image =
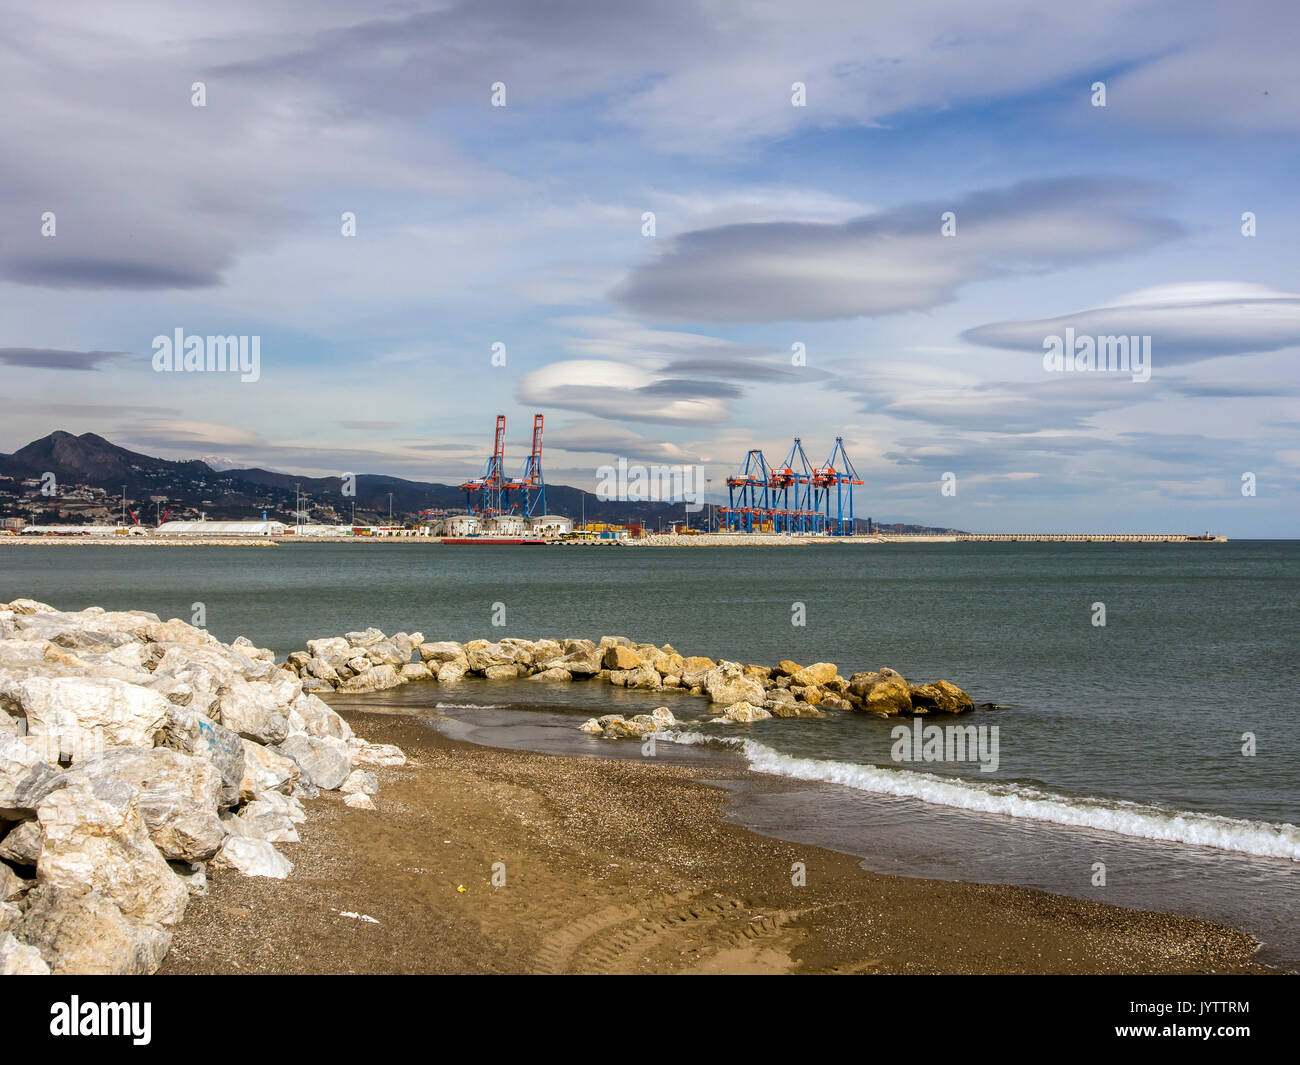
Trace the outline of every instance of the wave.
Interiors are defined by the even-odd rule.
[[[688,731],[668,730],[663,737],[682,744],[711,744],[741,751],[753,771],[802,780],[831,782],[870,793],[920,800],[935,805],[1110,832],[1131,837],[1195,845],[1260,857],[1283,858],[1300,862],[1300,829],[1293,825],[1239,819],[1211,814],[1172,810],[1142,803],[1092,797],[1071,797],[1022,784],[965,780],[909,770],[787,755],[751,739],[709,736]]]
[[[434,708],[439,710],[452,709],[509,709],[511,704],[480,704],[470,703],[436,702]]]

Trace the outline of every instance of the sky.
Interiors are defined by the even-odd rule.
[[[507,471],[524,461],[535,411],[546,416],[546,478],[593,490],[606,463],[703,465],[715,501],[752,447],[779,463],[797,438],[820,465],[840,435],[859,477],[857,516],[982,531],[1215,532],[1238,538],[1297,536],[1300,480],[1300,205],[1300,8],[1292,2],[917,0],[899,3],[539,2],[127,2],[0,0],[0,428],[0,452],[63,428],[166,458],[208,457],[310,475],[373,473],[455,483],[483,466],[497,413],[507,415]],[[156,371],[154,338],[184,334],[259,337],[260,375]],[[1048,337],[1149,337],[1149,376],[1046,365]]]

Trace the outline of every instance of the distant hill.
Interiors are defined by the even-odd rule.
[[[356,476],[356,496],[343,496],[341,477],[313,478],[256,468],[215,469],[202,460],[174,461],[147,456],[118,446],[92,432],[77,436],[60,429],[8,455],[0,454],[0,475],[18,482],[52,473],[63,490],[80,484],[104,490],[113,506],[125,487],[129,507],[164,495],[174,518],[205,514],[210,518],[232,519],[259,516],[263,509],[282,520],[291,520],[298,491],[310,522],[352,521],[387,520],[391,492],[393,519],[412,520],[424,509],[465,509],[465,495],[457,486],[363,473]],[[602,501],[592,494],[566,485],[547,485],[548,511],[579,519],[584,512],[589,521],[642,521],[651,526],[683,516],[680,503]],[[31,499],[34,490],[0,482],[0,508],[12,510],[12,499]],[[50,501],[51,510],[59,504],[57,498]]]
[[[121,485],[173,474],[200,477],[211,475],[211,468],[198,461],[178,462],[148,457],[113,444],[97,434],[89,433],[78,436],[59,430],[33,442],[11,455],[0,457],[0,472],[17,477],[39,477],[48,471],[64,482],[90,484],[104,487]]]
[[[21,516],[32,522],[71,520],[78,511],[95,520],[94,507],[117,514],[124,485],[128,504],[145,521],[170,509],[172,518],[193,518],[201,513],[212,519],[256,518],[265,510],[268,516],[292,522],[296,496],[300,491],[306,520],[325,524],[355,520],[368,523],[388,519],[390,492],[394,520],[413,520],[425,509],[463,510],[466,496],[454,485],[369,474],[357,474],[355,497],[343,495],[340,477],[313,478],[256,468],[215,468],[204,460],[175,461],[151,457],[123,448],[92,432],[78,435],[58,430],[0,459],[0,482],[0,516]],[[681,503],[605,501],[588,492],[566,485],[547,485],[547,508],[550,513],[603,522],[641,521],[650,529],[683,519],[684,508]],[[60,487],[60,495],[46,501],[35,489],[21,485],[24,480],[41,478],[52,472]],[[101,490],[98,498],[69,505],[64,494],[79,485]],[[921,526],[906,526],[907,531],[949,532]],[[701,525],[704,515],[697,513],[690,516],[692,526]],[[858,531],[866,531],[866,519],[857,520]],[[165,497],[165,502],[153,504],[153,497]]]

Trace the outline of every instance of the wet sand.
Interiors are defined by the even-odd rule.
[[[192,901],[162,973],[1262,973],[1274,971],[1253,961],[1254,941],[1239,932],[1189,917],[1133,911],[1021,888],[890,877],[862,871],[853,857],[769,839],[723,822],[727,793],[698,779],[699,770],[644,761],[556,756],[490,749],[447,740],[410,716],[342,711],[360,736],[400,745],[409,756],[406,767],[377,770],[382,785],[374,812],[350,809],[332,792],[309,804],[300,844],[279,847],[296,865],[285,882],[213,872],[209,897]],[[709,779],[752,775],[745,769],[709,769]],[[791,883],[796,861],[806,866],[806,886]],[[494,863],[503,863],[504,886],[492,886]]]

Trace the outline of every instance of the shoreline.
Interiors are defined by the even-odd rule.
[[[980,543],[1107,543],[1144,544],[1227,543],[1227,536],[1204,537],[1187,534],[969,534],[951,535],[863,534],[843,537],[769,534],[696,534],[675,536],[655,533],[631,540],[544,540],[544,547],[591,546],[653,548],[767,547],[803,547],[821,545],[845,546]],[[59,536],[0,536],[0,545],[55,546],[186,546],[265,547],[299,544],[392,544],[434,546],[503,546],[486,541],[478,545],[461,538],[412,535],[342,536],[194,537],[106,536],[63,535]],[[456,539],[455,545],[444,544],[444,539]]]
[[[1196,918],[1124,908],[1017,887],[898,877],[866,872],[851,855],[770,838],[724,820],[731,796],[716,783],[736,778],[771,790],[791,786],[745,769],[707,768],[487,748],[445,737],[414,715],[339,707],[342,716],[372,743],[395,743],[407,753],[406,766],[378,771],[383,785],[377,811],[354,810],[323,796],[292,850],[295,874],[283,882],[218,873],[179,927],[161,973],[249,972],[1040,973],[1277,973],[1254,959],[1257,943],[1245,933]],[[806,886],[790,882],[795,861],[806,866]],[[504,863],[505,886],[490,884],[496,862]]]
[[[806,716],[853,709],[885,715],[971,712],[971,697],[947,682],[911,686],[892,669],[841,677],[833,663],[758,665],[696,657],[625,638],[441,642],[373,629],[313,640],[283,661],[241,636],[225,645],[203,629],[143,611],[63,611],[21,598],[0,609],[0,819],[9,822],[0,833],[0,970],[8,972],[951,972],[1264,973],[1256,937],[1222,924],[977,880],[911,879],[862,871],[860,850],[848,855],[731,822],[737,791],[778,795],[804,786],[740,766],[551,754],[459,743],[426,716],[367,700],[333,708],[311,692],[364,696],[436,676],[452,684],[467,673],[498,679],[532,677],[701,696],[735,722]],[[573,731],[639,739],[674,721],[667,706],[651,714],[605,715]]]

